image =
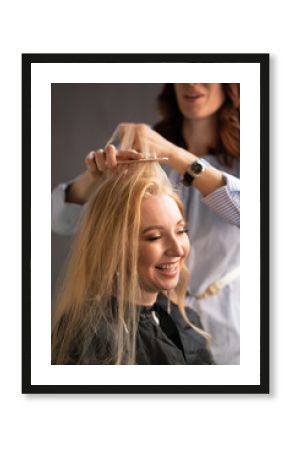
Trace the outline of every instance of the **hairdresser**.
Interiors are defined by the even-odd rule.
[[[159,107],[163,120],[152,129],[146,125],[120,124],[119,129],[120,135],[129,127],[134,127],[134,150],[121,155],[125,158],[141,158],[138,152],[144,148],[160,158],[166,158],[164,167],[171,182],[177,189],[185,205],[191,245],[191,251],[188,261],[191,278],[186,300],[187,304],[199,313],[204,329],[212,335],[212,345],[211,349],[217,364],[239,364],[240,337],[239,330],[239,216],[239,106],[240,100],[238,84],[202,83],[190,84],[166,84],[158,99]],[[61,234],[71,233],[76,227],[82,204],[86,203],[97,181],[108,168],[113,168],[116,164],[116,150],[110,145],[103,151],[91,152],[85,160],[88,170],[71,183],[58,186],[53,193],[53,229]]]

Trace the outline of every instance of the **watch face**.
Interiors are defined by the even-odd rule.
[[[201,173],[203,169],[203,168],[202,164],[196,161],[192,165],[192,169],[195,175],[197,175]]]

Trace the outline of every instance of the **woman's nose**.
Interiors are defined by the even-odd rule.
[[[167,250],[167,254],[171,256],[178,256],[180,257],[184,255],[184,250],[182,245],[177,238],[173,237],[172,237],[168,243]]]

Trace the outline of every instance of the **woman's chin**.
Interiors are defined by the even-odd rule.
[[[176,288],[179,280],[179,274],[175,274],[177,275],[173,277],[168,277],[168,279],[157,280],[159,281],[155,285],[159,287],[159,291],[166,291],[172,290]]]
[[[152,294],[156,293],[157,294],[161,292],[173,290],[177,287],[179,276],[170,279],[164,280],[162,280],[158,279],[151,283],[146,283],[142,282],[141,287],[142,291],[148,295],[148,294]]]

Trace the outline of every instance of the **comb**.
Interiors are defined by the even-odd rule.
[[[145,159],[147,158],[142,159],[130,160],[121,160],[117,161],[117,163],[118,165],[125,164],[144,163],[151,162],[159,162],[166,161],[169,159],[166,157],[162,157],[164,158],[151,158]]]

